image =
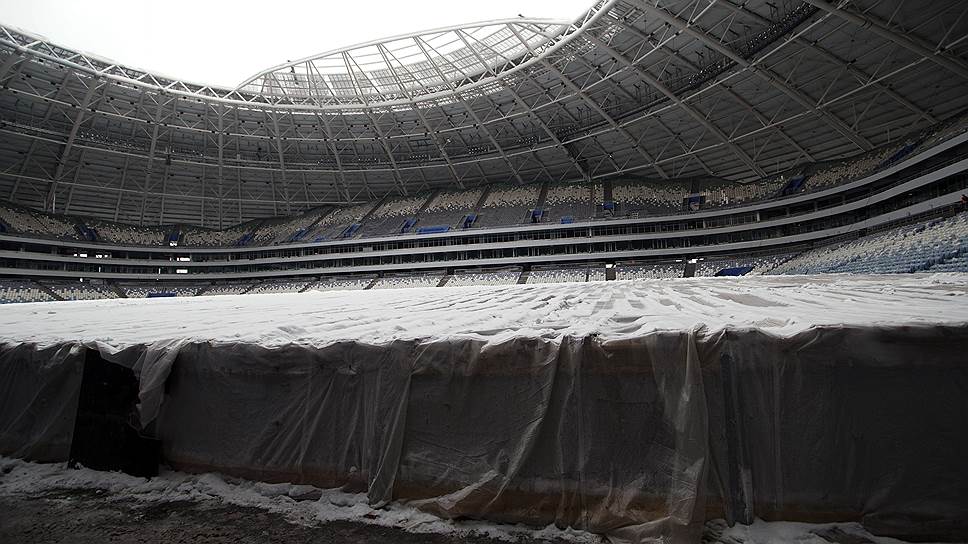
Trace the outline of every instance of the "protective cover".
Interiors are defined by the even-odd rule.
[[[212,470],[261,480],[300,482],[365,491],[374,506],[405,499],[437,515],[568,526],[608,535],[613,542],[640,542],[659,537],[671,542],[698,542],[703,519],[861,520],[875,531],[942,538],[960,534],[968,517],[968,366],[968,328],[961,326],[915,327],[821,327],[783,338],[752,329],[658,331],[635,338],[612,340],[595,337],[549,339],[398,341],[378,346],[348,341],[321,347],[210,343],[163,343],[115,351],[93,343],[105,358],[136,369],[142,378],[142,403],[146,410],[159,405],[157,428],[167,460],[185,470]],[[5,345],[0,352],[4,409],[0,418],[0,452],[53,461],[69,445],[70,407],[79,383],[78,344],[50,348]]]

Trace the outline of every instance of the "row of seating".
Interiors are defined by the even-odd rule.
[[[120,287],[128,298],[169,297],[189,297],[196,296],[203,286],[196,284],[180,284],[158,283],[153,285],[137,284],[121,284]]]
[[[27,234],[50,238],[76,239],[80,238],[73,220],[62,216],[47,214],[4,204],[0,204],[0,221],[8,225],[11,232]]]
[[[532,270],[528,275],[528,283],[571,283],[588,281],[590,279],[587,266],[579,268],[557,268],[538,270]],[[605,279],[603,271],[601,279]]]
[[[929,271],[950,272],[968,272],[963,258],[968,254],[968,211],[949,218],[930,221],[891,230],[850,241],[814,249],[805,252],[776,267],[769,273],[780,274],[857,273],[880,274]]]
[[[521,269],[484,272],[461,271],[456,273],[444,284],[449,287],[454,286],[504,285],[517,284],[521,274]]]
[[[373,289],[388,289],[411,288],[424,288],[435,287],[440,283],[443,278],[443,274],[427,274],[425,275],[412,275],[390,276],[378,279],[371,287]]]
[[[119,298],[118,292],[108,285],[101,283],[70,281],[48,281],[42,280],[40,283],[46,287],[61,299],[66,301],[89,300],[112,298]]]
[[[919,272],[968,272],[968,210],[957,215],[893,229],[849,241],[820,247],[798,253],[783,253],[761,256],[702,259],[696,265],[696,276],[712,276],[728,271],[736,275],[851,273],[882,274]],[[59,300],[86,300],[121,297],[138,298],[158,296],[196,296],[341,290],[386,289],[421,287],[481,285],[509,285],[523,280],[519,268],[494,271],[462,270],[448,278],[441,272],[402,274],[383,277],[369,276],[293,279],[289,278],[254,281],[155,283],[123,282],[113,285],[107,282],[56,280],[0,279],[0,303],[41,302]],[[580,267],[544,267],[531,270],[526,277],[528,284],[603,281],[607,278],[604,264]],[[682,277],[685,264],[678,263],[619,263],[614,272],[617,280],[641,280]]]
[[[680,262],[678,263],[654,264],[621,264],[616,266],[616,280],[622,280],[668,279],[671,278],[682,278],[684,271],[684,264]]]
[[[123,245],[150,246],[158,246],[167,245],[169,232],[162,228],[145,227],[104,221],[92,220],[84,223],[94,231],[97,241],[108,242]]]
[[[784,253],[766,256],[743,256],[728,258],[716,258],[699,260],[696,267],[695,276],[700,277],[708,277],[715,276],[726,270],[744,270],[741,275],[764,275],[795,255],[791,253]]]
[[[43,289],[34,282],[30,280],[12,279],[0,279],[0,304],[36,302],[44,302],[56,300],[47,290]]]

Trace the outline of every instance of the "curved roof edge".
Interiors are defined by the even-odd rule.
[[[487,26],[513,24],[511,23],[556,25],[566,27],[574,22],[569,20],[534,18],[505,18],[471,23],[445,26],[379,38],[333,49],[323,52],[273,66],[256,73],[242,81],[234,90],[238,90],[262,76],[336,54],[395,41],[432,34],[443,33]]]
[[[0,45],[5,45],[20,53],[55,62],[88,75],[167,94],[251,108],[268,108],[290,111],[318,111],[322,109],[355,110],[368,107],[387,107],[412,104],[412,99],[401,99],[388,102],[364,104],[359,103],[323,106],[306,101],[294,102],[289,97],[267,96],[247,91],[186,81],[117,62],[103,56],[65,47],[41,35],[12,26],[0,23]],[[596,22],[617,0],[599,0],[571,22],[550,19],[520,18],[495,20],[499,23],[519,23],[523,21],[558,24],[562,24],[565,28],[551,40],[538,56],[532,57],[500,74],[506,76],[532,65],[552,52],[570,42],[586,27]],[[467,90],[487,84],[495,78],[482,78],[482,80],[463,86],[461,90]],[[420,97],[421,101],[438,98],[447,92]],[[403,38],[435,32],[428,30],[404,35]],[[444,28],[451,29],[472,28],[476,24],[470,24]],[[363,44],[383,43],[390,38],[384,38]],[[488,24],[496,21],[488,21],[480,24]],[[288,67],[292,62],[280,66]]]

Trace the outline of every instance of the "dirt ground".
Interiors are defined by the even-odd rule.
[[[281,515],[254,508],[183,501],[150,503],[109,501],[106,492],[63,490],[30,497],[0,496],[0,544],[35,544],[62,543],[81,544],[157,542],[203,544],[255,543],[315,544],[342,543],[384,544],[405,543],[450,544],[496,544],[500,541],[484,537],[410,533],[399,529],[348,522],[331,522],[312,527],[290,523]]]

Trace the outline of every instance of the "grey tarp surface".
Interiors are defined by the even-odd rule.
[[[552,339],[521,337],[494,343],[464,337],[430,342],[398,341],[377,345],[345,341],[321,347],[295,345],[264,347],[248,343],[164,342],[117,351],[92,343],[105,359],[134,368],[141,378],[143,419],[154,420],[167,460],[179,469],[218,471],[261,480],[302,482],[366,491],[374,506],[402,498],[438,515],[569,526],[606,534],[615,542],[637,542],[660,536],[672,542],[698,542],[702,520],[711,517],[807,520],[856,519],[897,532],[925,530],[951,534],[968,519],[968,328],[960,326],[814,327],[784,338],[752,329],[657,331],[629,339],[608,340],[593,336]],[[66,451],[79,380],[78,346],[65,344],[40,350],[26,344],[0,347],[0,453],[50,461]]]

